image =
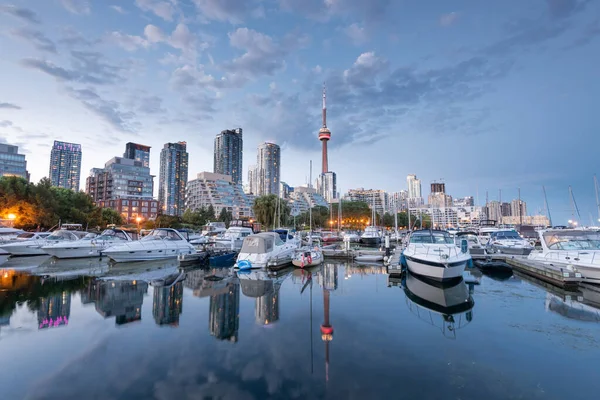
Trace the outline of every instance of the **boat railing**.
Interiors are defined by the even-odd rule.
[[[460,249],[456,247],[442,247],[422,246],[415,246],[415,250],[414,254],[429,256],[438,255],[442,260],[442,255],[446,255],[448,257],[458,257],[461,252],[459,251]],[[432,254],[436,252],[438,254]]]
[[[544,259],[549,261],[566,262],[576,263],[582,261],[600,266],[600,251],[562,251],[558,252],[549,252],[544,255]],[[588,256],[591,254],[591,257]]]

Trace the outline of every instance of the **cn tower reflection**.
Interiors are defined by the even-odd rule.
[[[334,329],[330,322],[330,317],[329,313],[330,309],[330,292],[337,290],[338,280],[338,272],[337,265],[332,263],[324,263],[321,269],[320,278],[323,290],[324,317],[324,321],[320,328],[321,336],[322,339],[325,343],[325,361],[326,381],[329,381],[329,345],[333,338]]]

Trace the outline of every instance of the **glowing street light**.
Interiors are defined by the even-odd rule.
[[[9,220],[14,221],[16,219],[16,215],[12,213],[9,213],[11,214],[7,214],[9,215],[7,216]]]
[[[137,218],[136,216],[137,228],[138,226],[138,231],[140,231],[140,223],[142,220],[142,218],[138,216]]]

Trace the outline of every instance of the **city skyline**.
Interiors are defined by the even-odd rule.
[[[305,183],[306,169],[294,167],[321,156],[317,140],[320,87],[326,81],[331,104],[330,126],[335,136],[327,151],[338,175],[339,191],[368,186],[394,193],[403,188],[405,174],[415,171],[425,185],[443,177],[454,197],[474,196],[479,206],[500,189],[514,198],[519,187],[531,211],[545,207],[541,186],[545,185],[553,218],[562,221],[571,217],[568,185],[572,186],[584,221],[597,213],[590,161],[595,157],[597,123],[592,105],[600,92],[594,66],[600,57],[597,22],[599,3],[580,0],[533,0],[528,8],[512,1],[492,6],[462,3],[403,4],[381,0],[326,2],[274,1],[257,8],[242,0],[233,0],[227,9],[218,2],[197,1],[184,7],[182,2],[161,2],[162,8],[145,7],[141,1],[114,6],[103,4],[25,0],[0,7],[0,21],[7,30],[0,38],[5,57],[0,76],[0,138],[27,156],[31,180],[36,182],[47,174],[46,158],[53,140],[81,143],[84,154],[82,167],[85,172],[120,153],[124,142],[135,141],[160,149],[167,134],[188,142],[191,174],[211,170],[213,134],[228,126],[244,126],[247,149],[269,139],[282,147],[282,180],[294,185]],[[150,159],[151,171],[159,171],[159,157],[155,152]],[[499,151],[498,159],[507,160],[499,169],[488,153]],[[397,176],[372,171],[395,171]],[[244,161],[244,173],[251,160]]]

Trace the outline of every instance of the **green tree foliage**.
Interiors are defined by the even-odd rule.
[[[122,217],[117,211],[110,208],[102,208],[100,212],[101,222],[102,220],[102,225],[106,225],[111,224],[119,225],[123,224],[123,219]]]
[[[272,229],[279,224],[276,219],[278,214],[281,216],[280,220],[280,225],[285,225],[289,220],[290,212],[291,212],[290,208],[285,201],[282,200],[278,201],[278,196],[271,194],[269,195],[261,196],[256,198],[253,207],[253,211],[257,221],[266,229]],[[279,204],[279,213],[276,212]]]
[[[205,216],[207,220],[207,222],[214,221],[216,218],[216,213],[214,208],[212,204],[210,204],[205,213]]]
[[[5,218],[10,214],[16,215],[15,226],[21,228],[30,230],[39,229],[48,229],[56,226],[59,222],[66,223],[78,223],[86,227],[105,226],[108,220],[102,216],[112,216],[111,220],[115,219],[113,214],[104,214],[99,208],[95,206],[90,196],[84,193],[61,188],[53,187],[48,179],[44,178],[37,184],[29,183],[20,177],[1,177],[0,182],[0,217]]]
[[[225,223],[226,227],[229,227],[230,222],[234,219],[233,218],[232,212],[223,207],[219,215],[217,220]]]
[[[156,220],[155,222],[155,226],[164,228],[167,227],[178,229],[182,227],[181,220],[180,218],[176,216],[164,215],[159,215]]]

